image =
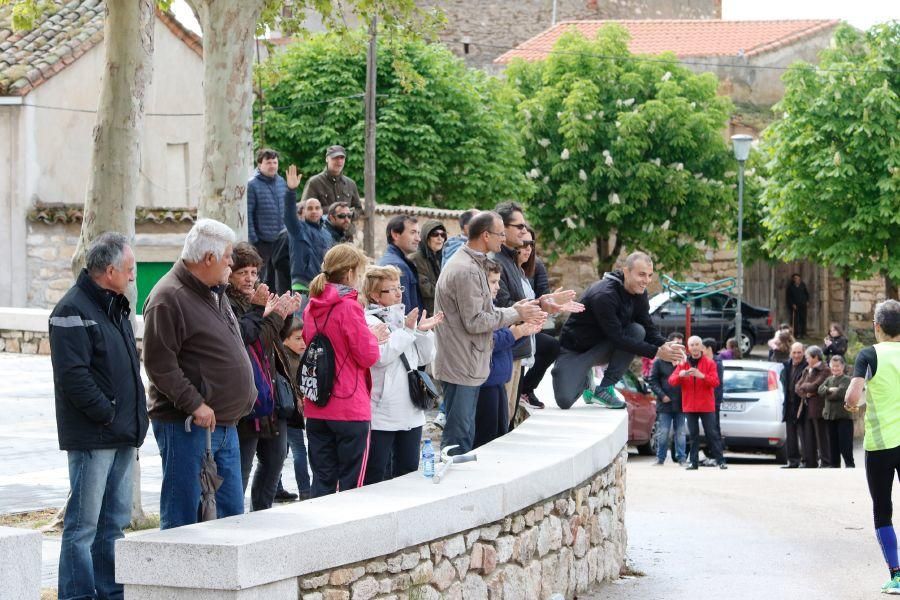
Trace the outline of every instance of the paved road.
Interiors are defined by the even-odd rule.
[[[626,519],[629,564],[646,575],[605,585],[588,599],[617,600],[724,598],[731,600],[786,599],[825,599],[848,600],[877,598],[887,575],[874,535],[864,469],[783,470],[761,458],[732,459],[728,471],[708,468],[689,473],[674,465],[652,467],[652,459],[631,455],[628,462]],[[862,451],[857,449],[857,464],[862,465]]]

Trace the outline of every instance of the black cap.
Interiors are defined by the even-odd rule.
[[[331,158],[337,156],[341,156],[346,157],[346,152],[344,147],[340,145],[333,145],[328,148],[326,152],[326,158]]]

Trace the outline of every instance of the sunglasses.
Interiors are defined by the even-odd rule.
[[[525,247],[534,247],[535,243],[534,241],[523,241],[522,244]]]
[[[432,231],[429,235],[429,237],[441,237],[445,239],[447,238],[447,236],[446,232],[440,231]]]
[[[352,215],[351,213],[343,213],[339,214],[335,214],[334,217],[337,219],[349,219],[353,216]]]
[[[520,223],[516,224],[510,224],[506,226],[513,227],[514,227],[521,231],[522,231],[526,230],[527,226],[527,224],[523,223]]]

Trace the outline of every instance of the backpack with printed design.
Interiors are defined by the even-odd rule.
[[[324,325],[320,328],[316,321],[316,333],[309,343],[300,361],[300,366],[297,373],[297,386],[301,396],[320,408],[324,408],[330,400],[335,378],[335,356],[332,344],[323,331],[327,324],[334,307],[333,305],[326,316]]]

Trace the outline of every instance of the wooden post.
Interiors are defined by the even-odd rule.
[[[364,211],[365,215],[364,234],[364,250],[369,256],[374,258],[375,235],[374,220],[374,212],[376,200],[376,105],[376,61],[377,39],[377,17],[373,16],[369,28],[369,43],[367,55],[367,63],[365,101],[365,146],[364,169]]]

